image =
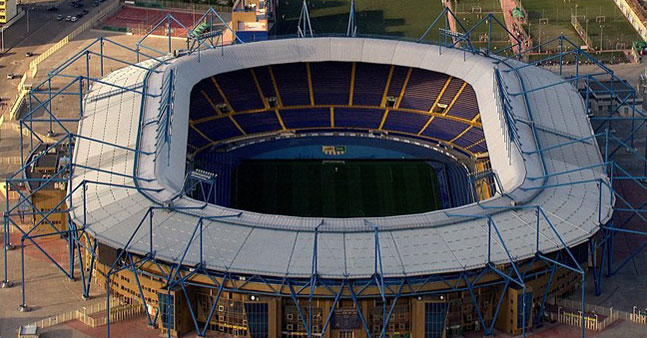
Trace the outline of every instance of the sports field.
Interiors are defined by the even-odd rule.
[[[359,35],[388,35],[412,39],[419,38],[444,9],[440,0],[416,0],[404,1],[382,0],[373,0],[369,1],[356,1],[356,21]],[[308,1],[312,27],[315,34],[345,34],[347,29],[350,0],[313,0]],[[503,22],[500,6],[497,6],[498,0],[471,0],[460,1],[452,5],[457,7],[460,14],[457,14],[463,25],[468,29],[478,22],[482,16],[492,12]],[[296,33],[302,2],[297,0],[280,0],[278,19],[274,29],[279,35]],[[509,43],[507,36],[503,30],[498,27],[493,27],[494,46],[501,48],[507,47]],[[473,35],[473,42],[476,47],[487,47],[487,42],[479,42],[479,38],[487,32],[487,25],[483,24],[476,29]],[[426,37],[425,41],[439,42],[439,28],[444,28],[445,24],[444,20],[440,20],[433,28]],[[481,7],[482,13],[472,13],[472,5]]]
[[[303,160],[287,161],[259,160],[243,162],[234,172],[232,192],[232,207],[257,212],[310,217],[342,217],[385,216],[425,212],[440,209],[442,205],[440,197],[438,180],[434,169],[424,161],[362,160],[340,161]]]
[[[537,45],[539,41],[545,42],[563,33],[567,37],[576,43],[583,44],[583,40],[578,35],[571,25],[571,14],[577,15],[582,26],[586,29],[595,49],[602,47],[606,50],[621,49],[631,49],[631,42],[639,38],[632,27],[617,7],[612,0],[523,0],[522,4],[528,12],[530,33]]]
[[[461,0],[459,1],[452,1],[453,11],[463,26],[469,29],[476,25],[481,19],[491,13],[505,26],[505,21],[499,0]],[[471,40],[475,47],[480,48],[488,47],[486,42],[488,38],[489,24],[483,23],[475,28],[471,36]],[[508,47],[510,43],[509,37],[506,31],[499,24],[492,24],[492,39],[494,47],[503,48]]]
[[[419,38],[444,8],[439,0],[413,0],[405,1],[383,0],[372,0],[368,1],[356,1],[356,21],[359,34],[390,35],[409,38]],[[338,33],[345,34],[346,32],[351,0],[312,0],[308,1],[312,27],[315,33],[330,34]],[[278,19],[276,26],[277,34],[292,34],[296,33],[302,1],[296,0],[280,0]],[[434,31],[437,37],[438,32]]]

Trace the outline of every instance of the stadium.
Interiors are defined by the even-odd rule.
[[[601,293],[603,270],[610,277],[631,258],[613,257],[613,234],[644,235],[627,223],[642,211],[614,188],[623,181],[637,182],[641,178],[626,171],[614,160],[620,148],[643,160],[633,145],[643,114],[627,106],[636,96],[629,84],[562,36],[548,44],[562,46],[561,53],[532,62],[519,39],[508,31],[509,47],[476,48],[469,39],[471,30],[460,33],[448,25],[454,14],[446,8],[418,41],[356,35],[352,7],[346,36],[313,36],[305,1],[297,36],[266,36],[254,30],[238,34],[212,8],[189,29],[169,14],[150,30],[168,36],[168,50],[158,51],[143,44],[147,34],[133,49],[101,37],[49,72],[47,80],[29,91],[29,112],[20,120],[20,150],[30,145],[20,172],[8,178],[6,191],[24,189],[18,204],[6,206],[5,243],[11,226],[21,233],[22,311],[29,311],[26,300],[24,242],[32,243],[70,279],[82,281],[83,299],[91,298],[90,287],[106,291],[107,330],[130,309],[140,309],[149,327],[167,336],[298,337],[453,337],[480,331],[488,337],[496,332],[522,336],[558,316],[584,331],[611,322],[585,305],[585,276],[593,276],[596,296]],[[66,265],[49,256],[38,240],[49,236],[67,241]],[[55,117],[51,104],[67,105],[65,94],[78,102],[78,119]],[[52,142],[34,132],[34,123],[49,124]],[[580,74],[578,66],[584,60],[600,68],[600,73]],[[560,307],[557,300],[570,296],[578,299],[577,308]],[[177,34],[187,34],[186,49],[171,48]],[[34,225],[23,229],[14,219],[30,215]],[[9,286],[6,252],[12,245],[5,245],[3,288]],[[562,74],[562,63],[575,61],[574,75]],[[479,22],[479,31],[497,21],[491,14]],[[424,40],[428,33],[438,30],[439,41]],[[539,66],[559,63],[553,71]],[[479,45],[493,44],[479,35]],[[127,61],[126,54],[136,55],[136,61]],[[433,26],[445,20],[445,29]],[[627,222],[617,215],[632,215]],[[120,50],[109,57],[110,47]]]
[[[126,88],[140,88],[155,96],[143,98],[134,91],[115,91],[114,86],[94,84],[84,100],[84,112],[73,154],[75,168],[70,187],[82,182],[111,182],[88,185],[72,193],[71,221],[85,226],[98,254],[94,269],[100,284],[111,278],[110,291],[142,300],[163,331],[175,336],[197,329],[252,337],[281,336],[395,336],[430,337],[459,331],[497,328],[518,335],[530,325],[547,298],[570,293],[581,280],[567,268],[554,274],[541,261],[583,266],[589,257],[588,242],[610,218],[614,201],[600,163],[604,161],[595,142],[563,142],[553,136],[560,133],[581,139],[594,137],[581,96],[569,82],[536,92],[532,90],[560,79],[546,70],[511,60],[409,42],[358,38],[312,38],[263,41],[170,58],[148,71],[154,60],[112,72],[103,81]],[[139,268],[133,279],[132,264]]]

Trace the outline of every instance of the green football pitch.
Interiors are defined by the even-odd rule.
[[[438,179],[434,169],[425,161],[358,160],[344,161],[299,160],[279,161],[244,161],[234,172],[232,191],[232,207],[257,212],[287,215],[315,217],[340,217],[385,216],[425,212],[440,209],[442,205],[440,198]]]

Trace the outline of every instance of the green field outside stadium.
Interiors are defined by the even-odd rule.
[[[425,212],[440,209],[442,205],[440,198],[439,186],[435,170],[426,161],[397,161],[383,160],[324,161],[318,160],[274,161],[244,161],[235,171],[233,180],[232,199],[232,207],[256,212],[311,217],[342,217],[385,216]]]

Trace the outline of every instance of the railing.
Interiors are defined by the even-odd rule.
[[[78,319],[85,323],[91,321],[86,318],[92,318],[87,315],[92,314],[103,311],[106,311],[106,302],[101,302],[96,304],[85,307],[81,310],[74,310],[53,316],[28,324],[26,326],[36,326],[40,328],[44,328],[56,325]],[[121,298],[113,297],[111,303],[114,302],[117,304],[122,304]]]
[[[585,30],[581,24],[577,15],[571,15],[571,24],[583,41],[588,48],[593,49],[594,47],[589,35],[588,36],[588,31]],[[600,46],[600,50],[603,50],[602,46]]]
[[[588,329],[600,331],[610,324],[619,319],[630,321],[647,326],[647,312],[640,311],[637,307],[633,307],[632,312],[628,312],[615,309],[612,307],[605,307],[594,305],[586,304],[585,309],[587,313],[587,321],[585,324]],[[580,306],[579,302],[563,299],[557,302],[558,305],[567,308],[579,308]],[[570,324],[572,320],[567,318],[572,315],[565,311],[559,313],[567,313],[563,316],[557,318],[563,323]],[[595,324],[589,324],[588,320],[596,320]],[[606,318],[599,322],[599,316],[605,316]],[[579,313],[575,314],[579,319]],[[576,325],[580,325],[578,321]]]
[[[557,317],[558,322],[572,326],[581,327],[581,323],[582,317],[580,313],[558,312],[558,319]],[[584,316],[584,325],[587,330],[600,331],[598,323],[597,315],[594,317]]]
[[[18,89],[18,94],[10,109],[9,114],[9,118],[14,121],[24,102],[24,98],[25,98],[29,91],[25,89],[25,84],[27,77],[27,73],[24,73],[17,87]]]
[[[159,154],[159,151],[162,146],[170,143],[171,130],[172,126],[175,81],[174,70],[170,69],[168,76],[164,79],[162,86],[162,90],[158,115],[158,122],[156,140],[156,159]],[[170,144],[168,147],[168,156],[170,159]]]
[[[138,0],[133,4],[138,7],[154,8],[159,9],[178,9],[195,11],[199,11],[203,12],[208,10],[211,6],[215,10],[219,12],[231,12],[232,8],[228,6],[224,6],[215,4],[199,4],[188,2],[156,0]],[[217,2],[215,1],[208,1],[211,2]]]
[[[647,325],[647,311],[644,312],[639,310],[638,308],[634,306],[632,310],[632,313],[628,314],[628,319],[633,322],[640,324]]]
[[[107,324],[107,316],[94,317],[90,315],[105,311],[106,311],[106,303],[101,302],[82,309],[84,310],[75,310],[47,318],[41,320],[27,325],[30,326],[36,326],[40,328],[45,328],[49,327],[73,320],[78,320],[93,328],[105,325]],[[116,310],[111,308],[110,322],[116,322],[131,319],[144,313],[144,306],[141,304],[134,304],[130,305],[118,305]],[[112,301],[121,303],[120,299],[115,297]]]
[[[140,304],[135,304],[131,305],[127,305],[123,307],[116,309],[111,309],[110,322],[113,323],[130,319],[138,316],[144,313],[144,305]],[[89,326],[94,328],[102,326],[107,325],[107,316],[96,317],[88,316],[87,314],[77,311],[80,321]],[[105,302],[104,307],[105,309]]]
[[[509,97],[502,80],[500,71],[496,68],[494,78],[495,86],[494,93],[501,127],[504,132],[504,142],[508,153],[508,157],[510,160],[511,143],[515,144],[519,150],[521,150],[514,116],[512,115]]]

